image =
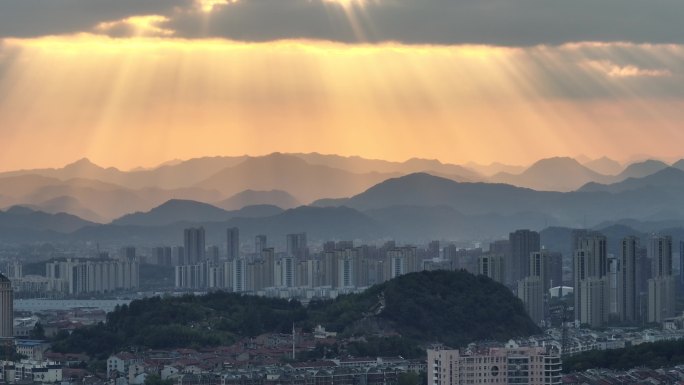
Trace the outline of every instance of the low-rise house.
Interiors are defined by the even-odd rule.
[[[126,352],[121,352],[110,356],[107,360],[107,377],[110,378],[120,376],[127,376],[130,365],[143,361],[141,359],[130,353]]]

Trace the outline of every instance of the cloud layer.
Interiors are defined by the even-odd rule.
[[[684,43],[680,18],[684,13],[684,2],[680,0],[458,0],[213,0],[163,0],[3,0],[0,4],[0,37],[31,37],[94,31],[96,26],[132,17],[158,15],[169,19],[161,29],[174,31],[174,36],[190,38],[218,37],[246,41],[264,41],[305,38],[345,42],[369,42],[392,41],[413,44],[480,44],[509,46],[552,45],[578,41],[654,43]]]

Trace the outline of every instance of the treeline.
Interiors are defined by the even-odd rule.
[[[620,349],[590,351],[565,358],[563,361],[563,369],[566,373],[582,371],[595,368],[601,368],[619,370],[625,370],[637,367],[659,368],[676,366],[684,363],[684,340],[677,341],[665,341],[650,343],[645,343]]]
[[[134,301],[108,314],[106,323],[76,330],[70,335],[61,333],[54,342],[53,350],[65,352],[83,352],[100,359],[118,350],[129,347],[154,348],[200,347],[230,344],[243,337],[252,337],[269,332],[290,333],[293,323],[298,327],[308,331],[320,324],[345,336],[362,337],[345,347],[351,355],[394,355],[413,356],[424,354],[421,345],[432,342],[440,342],[457,347],[476,340],[493,339],[501,340],[538,333],[538,329],[525,313],[522,303],[503,286],[485,277],[473,275],[464,271],[434,271],[408,274],[369,289],[361,294],[341,296],[335,300],[314,301],[305,308],[300,302],[220,292],[205,295],[162,298],[157,297]],[[394,336],[390,338],[377,338],[378,334]]]
[[[59,352],[84,352],[98,359],[106,358],[113,352],[129,347],[152,348],[152,349],[215,346],[223,344],[231,344],[243,336],[252,337],[267,332],[290,332],[293,322],[300,322],[306,319],[306,311],[299,302],[221,292],[217,292],[201,296],[188,295],[180,297],[164,298],[156,297],[133,301],[128,305],[120,306],[107,315],[106,323],[76,329],[71,334],[63,333],[57,335],[52,349]]]

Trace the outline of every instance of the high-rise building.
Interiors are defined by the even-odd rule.
[[[505,261],[503,255],[488,253],[490,254],[484,254],[478,257],[478,274],[486,276],[500,283],[504,283],[505,275]]]
[[[207,247],[206,254],[206,260],[212,264],[213,266],[217,266],[219,262],[220,256],[220,250],[218,246],[214,245]]]
[[[639,307],[639,296],[637,276],[637,271],[639,240],[637,237],[632,236],[622,239],[620,246],[620,253],[618,265],[617,286],[617,311],[619,319],[623,322],[627,322],[631,323],[639,321],[640,316]]]
[[[135,260],[79,259],[68,259],[60,261],[46,262],[46,275],[48,279],[64,282],[57,286],[65,288],[67,294],[99,293],[106,293],[137,288],[139,284],[139,263]]]
[[[386,270],[384,276],[386,280],[392,279],[402,275],[418,271],[419,269],[419,265],[416,250],[416,248],[412,246],[406,246],[402,247],[397,247],[387,250],[385,260],[385,268]]]
[[[430,258],[439,258],[440,256],[440,241],[436,240],[435,241],[431,241],[428,245],[427,252],[427,257]]]
[[[276,273],[275,269],[276,265],[276,257],[274,248],[263,248],[260,253],[263,266],[261,280],[263,287],[272,287],[276,286]]]
[[[10,279],[21,279],[23,276],[23,267],[22,263],[16,260],[12,260],[14,261],[9,261],[5,264],[4,273],[5,276]]]
[[[286,237],[286,248],[287,254],[292,256],[298,259],[304,259],[307,257],[308,253],[307,237],[306,233],[299,233],[295,234],[288,234]]]
[[[153,263],[164,266],[173,266],[173,260],[172,255],[173,255],[171,247],[156,247],[153,252]]]
[[[233,292],[243,292],[247,291],[247,282],[246,278],[247,272],[247,260],[243,258],[239,258],[232,261],[232,288]]]
[[[337,281],[338,287],[343,288],[351,288],[355,286],[354,267],[354,258],[353,253],[344,253],[337,258],[338,262],[338,268],[337,270],[339,275]],[[348,249],[346,249],[352,251],[354,250]]]
[[[295,261],[293,257],[289,256],[285,256],[279,260],[276,264],[275,268],[276,274],[276,284],[273,286],[280,287],[294,287],[296,280],[295,265]]]
[[[239,258],[240,250],[239,230],[237,227],[227,228],[227,256],[230,261],[234,259]]]
[[[672,250],[672,238],[669,236],[652,236],[649,242],[648,255],[652,263],[652,277],[648,282],[648,322],[661,322],[665,319],[674,316],[675,312],[675,286],[673,273]]]
[[[562,384],[561,373],[561,358],[558,354],[545,347],[492,348],[482,347],[474,347],[464,351],[445,349],[427,349],[427,385],[498,384],[558,385]]]
[[[580,293],[581,295],[579,303],[575,305],[575,309],[580,311],[580,323],[589,325],[591,327],[599,327],[604,326],[607,321],[609,307],[608,284],[607,277],[589,277],[580,281]]]
[[[203,227],[198,228],[188,228],[184,230],[184,251],[185,253],[184,264],[189,265],[193,265],[205,260],[205,231]]]
[[[679,273],[680,283],[684,283],[684,241],[680,241],[679,246]]]
[[[13,310],[13,290],[11,281],[4,275],[0,274],[0,337],[14,337],[13,328],[13,323],[14,319]]]
[[[121,255],[126,259],[128,260],[132,260],[136,259],[136,248],[132,246],[128,246],[128,247],[123,248]]]
[[[542,291],[547,292],[551,287],[551,279],[550,275],[551,263],[551,254],[545,250],[540,251],[531,253],[529,263],[529,272],[528,276],[533,277],[539,277],[543,285]]]
[[[263,249],[267,248],[267,236],[265,235],[256,235],[255,238],[255,251],[254,249],[255,254],[259,255]]]
[[[517,282],[518,284],[518,297],[522,300],[530,319],[538,325],[542,324],[545,320],[545,308],[544,285],[542,278],[538,276],[529,276]]]
[[[545,250],[531,253],[529,261],[529,276],[523,279],[518,282],[518,297],[522,300],[531,319],[539,324],[546,320],[548,305],[548,297],[552,282],[551,275],[551,270],[554,265],[554,259],[558,258],[557,253],[552,253]]]
[[[506,266],[506,270],[509,277],[509,283],[513,284],[517,281],[525,277],[529,276],[529,260],[531,253],[540,251],[540,236],[538,232],[527,230],[518,230],[509,234],[509,239],[511,250],[511,256],[510,263]]]
[[[591,232],[575,241],[578,247],[574,254],[574,295],[575,299],[574,308],[576,321],[582,324],[588,324],[593,327],[599,327],[605,324],[610,304],[607,271],[608,258],[607,253],[606,237],[601,234]]]

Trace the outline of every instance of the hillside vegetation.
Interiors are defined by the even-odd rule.
[[[620,370],[625,370],[637,367],[647,367],[655,369],[674,366],[684,364],[684,341],[665,341],[650,343],[645,343],[621,349],[591,351],[575,355],[564,359],[563,364],[563,368],[565,372],[576,372],[596,368],[600,368]]]
[[[464,271],[436,271],[409,274],[372,287],[360,294],[342,296],[334,300],[313,302],[306,308],[299,302],[220,292],[205,295],[162,298],[157,297],[134,301],[128,306],[121,306],[108,315],[106,323],[78,329],[70,335],[62,334],[55,341],[54,350],[65,352],[84,352],[99,358],[105,357],[114,351],[128,347],[151,348],[196,347],[229,344],[243,337],[251,337],[268,332],[289,333],[293,323],[307,331],[320,324],[343,335],[365,336],[369,342],[365,345],[355,344],[352,349],[359,353],[378,353],[402,351],[415,352],[417,347],[430,342],[442,342],[452,346],[460,346],[476,340],[493,339],[504,340],[512,337],[529,335],[539,331],[525,313],[522,303],[503,286],[485,277],[473,275]]]

